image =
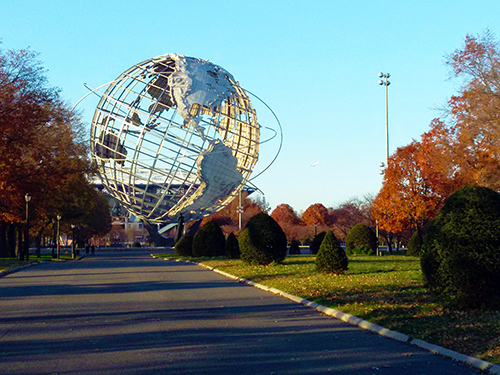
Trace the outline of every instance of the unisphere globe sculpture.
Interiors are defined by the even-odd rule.
[[[119,201],[131,214],[150,223],[165,224],[176,221],[182,215],[185,221],[199,219],[217,211],[232,201],[245,185],[258,159],[260,131],[256,115],[248,96],[231,74],[219,66],[207,61],[175,54],[166,54],[140,63],[127,70],[111,83],[101,97],[94,114],[91,127],[91,155],[97,166],[102,182],[110,194]]]

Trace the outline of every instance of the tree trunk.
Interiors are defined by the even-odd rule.
[[[0,257],[7,257],[8,255],[7,242],[7,225],[4,221],[0,221]]]
[[[39,257],[41,253],[41,240],[43,233],[43,232],[45,228],[45,224],[39,231],[36,237],[36,251],[37,257]]]
[[[7,237],[7,247],[6,245],[7,253],[7,257],[16,257],[17,254],[16,249],[16,227],[14,223],[7,223],[7,229],[6,227]]]
[[[387,232],[386,237],[388,252],[388,253],[392,255],[392,244],[393,236],[391,232]]]
[[[25,255],[23,251],[23,233],[22,226],[20,225],[16,225],[15,228],[15,233],[17,234],[16,239],[15,249],[15,253],[18,258],[22,260],[25,260]]]

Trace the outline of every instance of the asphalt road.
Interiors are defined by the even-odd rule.
[[[198,266],[155,259],[143,253],[104,253],[69,262],[52,262],[28,268],[0,278],[0,374],[277,374],[301,374],[452,375],[478,374],[462,365],[411,346],[373,334],[267,292],[235,282]]]

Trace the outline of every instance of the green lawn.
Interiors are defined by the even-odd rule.
[[[0,258],[0,272],[16,267],[25,265],[29,263],[39,262],[44,261],[59,261],[52,258],[51,254],[42,254],[40,258],[35,257],[37,256],[30,255],[30,261],[18,261],[17,258]],[[64,254],[60,254],[60,260],[65,260],[72,259],[71,255]]]
[[[193,259],[222,271],[279,289],[362,318],[369,321],[411,336],[495,363],[500,363],[500,311],[494,310],[458,310],[453,305],[429,293],[424,287],[418,258],[393,255],[381,257],[367,256],[350,256],[349,261],[349,270],[343,275],[330,275],[320,274],[315,271],[314,255],[288,256],[282,264],[266,266],[249,266],[239,260],[217,259]],[[155,254],[170,258],[173,254]]]

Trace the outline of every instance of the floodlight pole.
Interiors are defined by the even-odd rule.
[[[381,72],[377,75],[381,78],[378,82],[379,85],[385,86],[385,121],[386,143],[386,161],[385,168],[388,168],[389,150],[389,138],[388,115],[388,87],[390,83],[388,79],[391,75],[388,73],[383,73]],[[376,252],[380,253],[378,247]],[[389,242],[387,245],[389,251]],[[378,221],[377,223],[377,230],[378,228]],[[384,163],[381,163],[381,167],[382,165]],[[388,237],[387,239],[389,239],[389,235]],[[383,171],[380,172],[383,173]],[[387,211],[386,214],[387,217]],[[377,238],[378,240],[378,235]]]
[[[388,116],[388,87],[391,83],[387,80],[390,76],[390,74],[388,73],[382,73],[382,72],[377,75],[381,78],[378,82],[379,85],[381,85],[385,86],[385,122],[386,144],[386,162],[385,167],[389,166],[388,165],[389,153],[389,137]]]

